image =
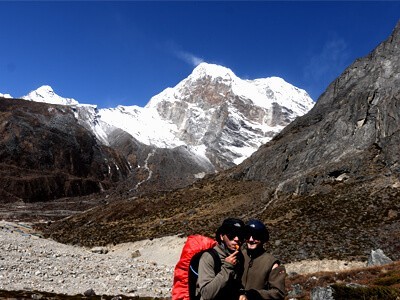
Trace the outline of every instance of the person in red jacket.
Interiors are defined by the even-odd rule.
[[[265,225],[260,220],[250,220],[245,226],[245,246],[243,251],[244,259],[244,272],[242,278],[242,283],[243,287],[242,294],[239,299],[242,300],[256,300],[279,299],[284,299],[285,295],[285,283],[286,271],[284,266],[272,255],[266,252],[264,248],[269,239],[269,233]]]

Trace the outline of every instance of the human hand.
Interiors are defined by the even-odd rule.
[[[237,261],[237,254],[240,252],[237,250],[225,258],[225,261],[233,265],[236,265]]]

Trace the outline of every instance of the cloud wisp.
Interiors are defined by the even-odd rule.
[[[346,66],[347,62],[349,58],[349,52],[348,47],[345,41],[340,38],[336,38],[328,41],[324,44],[320,52],[312,56],[309,61],[304,68],[304,77],[306,81],[312,82],[317,85],[322,85],[324,88],[344,70]]]
[[[176,57],[182,61],[188,64],[192,67],[195,67],[206,60],[192,53],[183,50],[182,51],[180,46],[179,46],[175,43],[171,41],[170,41],[166,43],[166,49],[169,49],[169,52]]]
[[[175,54],[176,56],[192,66],[195,67],[201,63],[204,62],[204,59],[197,56],[193,54],[183,51],[175,51]]]

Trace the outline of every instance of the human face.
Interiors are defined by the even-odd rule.
[[[253,235],[249,235],[246,237],[246,241],[247,247],[249,250],[253,250],[260,246],[261,244],[261,240],[257,239],[257,237]]]
[[[239,249],[241,244],[242,244],[240,235],[239,234],[235,234],[229,233],[227,234],[221,234],[220,237],[221,239],[229,250],[231,251],[235,251]]]

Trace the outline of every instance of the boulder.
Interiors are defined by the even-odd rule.
[[[311,290],[311,300],[334,300],[334,290],[329,286],[327,287],[317,287]]]
[[[387,257],[381,249],[376,249],[378,250],[371,250],[371,253],[368,259],[367,266],[377,266],[387,264],[389,264],[393,262],[389,257]]]

